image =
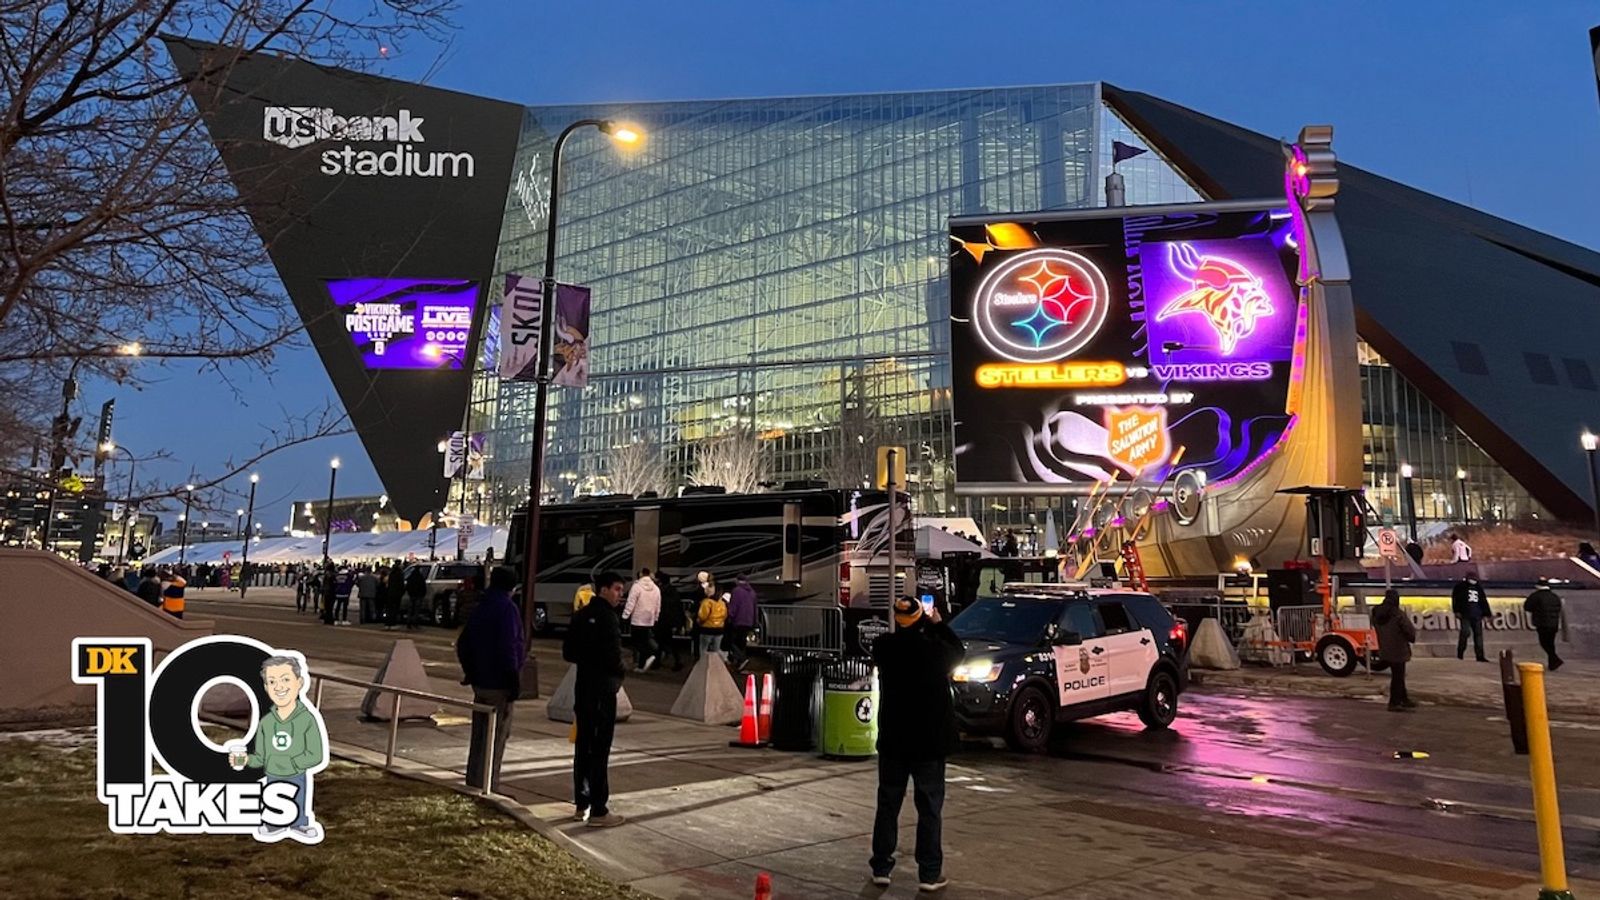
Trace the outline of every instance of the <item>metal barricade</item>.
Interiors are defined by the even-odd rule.
[[[1280,606],[1274,613],[1274,622],[1279,640],[1293,644],[1314,644],[1324,633],[1326,625],[1321,604],[1303,606]]]
[[[837,655],[843,652],[843,619],[841,609],[831,606],[789,606],[763,605],[758,607],[757,633],[752,636],[751,646],[780,651]]]
[[[479,790],[483,796],[491,796],[494,777],[494,754],[498,724],[493,706],[438,694],[340,676],[310,672],[312,705],[320,709],[324,683],[329,682],[393,695],[391,706],[384,764],[385,771],[393,769],[398,737],[400,700],[405,696],[487,715],[486,741],[483,748],[484,758],[484,784]]]

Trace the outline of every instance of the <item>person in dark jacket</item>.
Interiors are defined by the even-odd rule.
[[[609,811],[608,760],[615,729],[617,694],[625,677],[619,609],[624,599],[622,576],[606,571],[595,579],[595,599],[573,615],[563,646],[563,658],[576,666],[575,701],[575,742],[573,763],[575,820],[586,821],[590,827],[609,827],[622,824],[625,818]]]
[[[870,863],[874,885],[889,885],[898,841],[898,820],[908,779],[912,781],[918,819],[915,850],[921,890],[932,891],[945,887],[941,838],[946,758],[955,746],[956,734],[950,678],[964,656],[964,646],[934,608],[926,609],[915,599],[904,595],[893,604],[896,630],[875,639],[871,653],[880,678],[879,726],[879,782]]]
[[[656,643],[659,647],[662,668],[666,669],[666,662],[669,656],[673,659],[672,671],[681,671],[683,667],[683,650],[676,640],[676,636],[683,626],[685,619],[684,610],[678,591],[671,578],[664,573],[657,571],[656,578],[661,597],[659,613],[654,627]]]
[[[386,630],[391,630],[398,626],[401,604],[406,592],[406,582],[403,566],[397,560],[387,571],[386,583],[384,587],[384,621]]]
[[[1556,653],[1555,642],[1561,623],[1562,601],[1559,595],[1551,589],[1548,578],[1539,578],[1535,591],[1525,599],[1524,608],[1530,615],[1540,643],[1548,657],[1547,668],[1552,672],[1560,668],[1564,662]]]
[[[143,576],[137,585],[136,594],[142,600],[152,606],[160,607],[162,597],[162,587],[161,582],[155,570],[147,567],[143,572]]]
[[[748,655],[748,640],[757,623],[757,593],[745,574],[736,576],[735,586],[730,595],[726,633],[724,644],[730,659],[730,667],[736,671],[742,666]]]
[[[522,667],[525,659],[521,614],[510,596],[517,583],[517,576],[510,568],[496,567],[490,574],[489,587],[476,604],[457,641],[456,652],[464,674],[463,683],[473,686],[474,702],[494,706],[495,738],[490,784],[497,789],[505,746],[510,735],[513,703],[520,696]],[[465,783],[480,788],[484,786],[484,747],[487,739],[488,715],[474,712]]]
[[[1458,659],[1463,659],[1469,637],[1473,641],[1476,661],[1486,662],[1483,637],[1483,621],[1492,613],[1485,592],[1474,571],[1469,570],[1463,579],[1457,582],[1452,588],[1452,609],[1459,621]]]
[[[1383,601],[1372,613],[1371,622],[1377,636],[1380,659],[1389,665],[1391,673],[1391,683],[1388,707],[1389,711],[1407,711],[1418,706],[1409,697],[1405,681],[1406,665],[1411,658],[1411,647],[1418,635],[1409,615],[1400,607],[1398,590],[1390,589],[1385,592]]]
[[[413,567],[405,579],[405,590],[409,601],[406,612],[406,630],[412,630],[416,629],[417,616],[425,601],[428,583],[425,570],[426,566],[420,564]]]

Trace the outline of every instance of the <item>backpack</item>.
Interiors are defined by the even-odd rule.
[[[702,629],[709,630],[722,630],[725,626],[728,609],[726,594],[720,596],[707,598],[701,602],[697,618]]]

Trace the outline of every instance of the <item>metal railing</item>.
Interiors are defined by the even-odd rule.
[[[810,606],[761,606],[758,610],[758,631],[751,645],[773,650],[833,654],[843,653],[843,620],[841,610],[836,607]]]
[[[391,705],[384,766],[385,770],[392,770],[395,757],[398,737],[400,702],[403,696],[454,707],[466,709],[475,714],[481,713],[487,716],[486,740],[482,750],[484,754],[483,784],[479,789],[481,796],[491,796],[495,776],[494,759],[498,724],[494,706],[429,692],[329,674],[312,672],[309,676],[311,680],[312,704],[320,710],[323,686],[328,682],[364,689],[369,692],[388,693],[394,695]]]

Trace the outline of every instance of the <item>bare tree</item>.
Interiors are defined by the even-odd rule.
[[[360,70],[411,38],[435,39],[446,33],[451,0],[378,0],[357,4],[316,4],[299,0],[0,0],[0,434],[0,463],[15,463],[38,440],[63,444],[59,415],[52,436],[53,389],[81,374],[137,385],[145,376],[135,357],[200,361],[216,377],[229,378],[229,361],[269,369],[276,351],[301,335],[300,322],[268,263],[245,207],[201,124],[200,113],[161,45],[161,34],[191,35],[221,45],[203,73],[211,84],[224,82],[227,69],[250,54],[265,52]],[[283,430],[292,443],[307,438],[297,425]],[[33,392],[9,390],[15,384],[34,385]],[[345,427],[334,421],[317,435]]]
[[[769,463],[766,445],[748,428],[738,428],[723,435],[700,442],[695,449],[694,461],[688,477],[690,483],[699,486],[723,486],[730,493],[753,493],[758,491],[767,477]]]
[[[634,441],[612,451],[608,459],[610,488],[614,492],[636,496],[652,491],[663,496],[668,490],[668,483],[660,450],[655,445],[641,441]]]

